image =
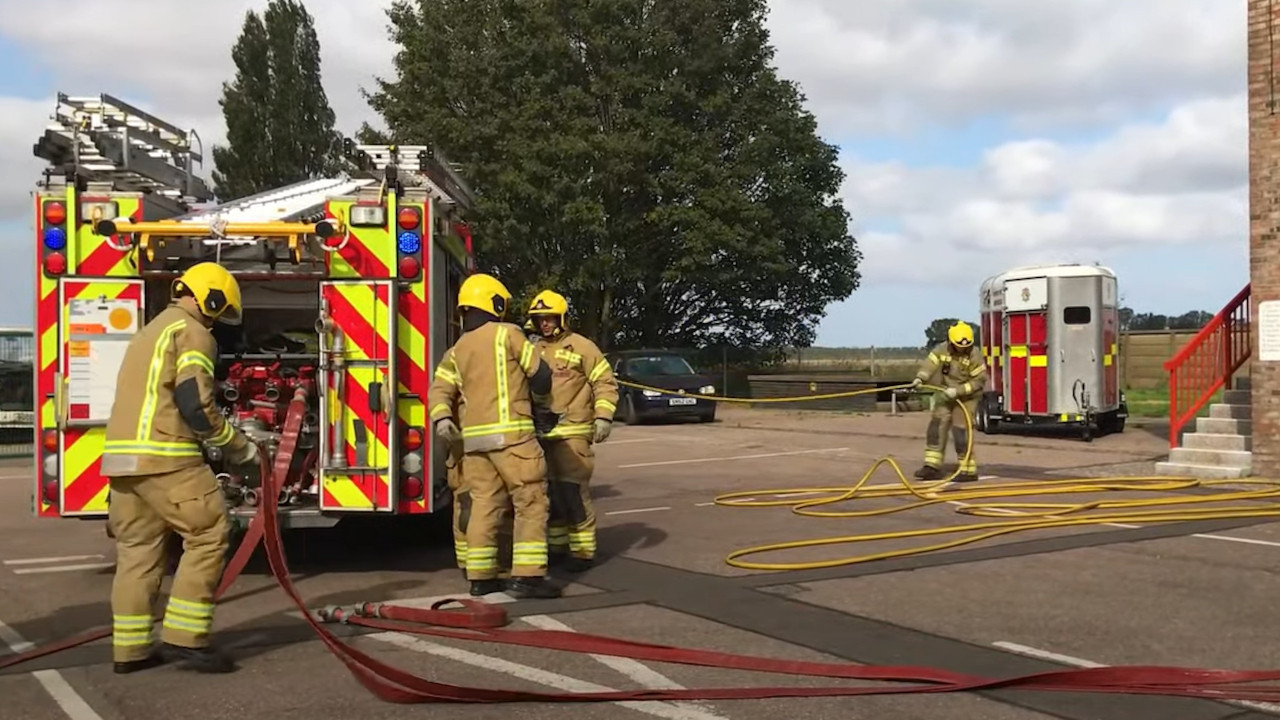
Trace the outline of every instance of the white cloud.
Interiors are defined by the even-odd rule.
[[[53,100],[40,101],[0,96],[0,166],[3,170],[0,174],[0,221],[16,218],[22,219],[28,214],[32,205],[31,193],[34,189],[45,163],[33,155],[33,147],[54,109]],[[12,241],[8,239],[0,239],[0,246],[7,245]]]
[[[983,116],[1008,114],[1029,126],[1116,122],[1135,112],[1156,111],[1188,97],[1232,92],[1244,88],[1245,3],[1222,0],[1076,0],[1061,2],[1030,2],[1023,0],[788,0],[775,3],[770,19],[771,36],[778,47],[777,62],[787,76],[799,82],[828,133],[841,138],[856,132],[900,132],[928,124],[952,126]]]
[[[1162,122],[1126,124],[1099,142],[1069,146],[1042,138],[1010,141],[987,151],[981,163],[969,168],[908,168],[899,163],[866,164],[848,157],[845,198],[857,224],[875,224],[877,220],[897,221],[900,233],[867,233],[863,241],[868,283],[971,283],[972,276],[1026,262],[1089,261],[1138,246],[1175,245],[1225,245],[1243,243],[1247,235],[1247,126],[1244,96],[1193,100],[1173,109]]]

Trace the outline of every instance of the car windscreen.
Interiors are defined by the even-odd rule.
[[[692,368],[683,357],[674,355],[633,356],[627,360],[627,369],[631,374],[652,376],[669,375],[685,375],[696,374]]]

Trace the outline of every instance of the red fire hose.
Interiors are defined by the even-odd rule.
[[[788,697],[822,697],[1010,689],[1177,696],[1221,700],[1280,701],[1280,685],[1236,687],[1232,685],[1280,680],[1280,671],[1229,671],[1157,666],[1125,666],[1066,670],[1000,679],[985,678],[925,667],[878,666],[781,660],[652,644],[581,633],[543,630],[517,631],[501,629],[509,620],[501,607],[468,599],[439,601],[428,610],[376,603],[309,611],[292,583],[282,545],[276,504],[263,502],[242,543],[227,567],[215,597],[220,598],[239,575],[261,539],[272,573],[324,645],[347,666],[356,679],[380,699],[397,703],[455,702],[484,703],[521,702],[592,702],[749,699]],[[386,631],[631,658],[638,660],[803,676],[907,683],[895,686],[771,687],[617,691],[589,693],[543,693],[457,686],[430,681],[383,663],[336,638],[322,623],[339,622]],[[263,498],[274,498],[288,474],[305,410],[307,391],[300,389],[294,395],[274,461],[262,458]],[[108,625],[0,660],[0,670],[111,635]],[[461,603],[465,611],[438,609],[449,602]]]

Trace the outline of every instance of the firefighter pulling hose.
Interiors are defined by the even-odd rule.
[[[1280,671],[1231,671],[1152,666],[1111,667],[1053,672],[1002,679],[984,678],[924,667],[875,667],[850,664],[789,661],[665,646],[578,633],[555,631],[515,631],[500,629],[508,620],[502,609],[463,599],[464,612],[440,609],[450,601],[441,601],[428,610],[374,603],[310,612],[293,586],[283,551],[276,505],[263,502],[241,547],[228,565],[214,597],[221,597],[240,573],[259,541],[263,542],[272,573],[326,647],[338,657],[367,689],[383,700],[398,703],[456,702],[602,702],[648,700],[712,700],[787,697],[823,697],[946,692],[1004,689],[1162,695],[1224,700],[1280,701],[1280,686],[1231,687],[1237,684],[1280,680]],[[898,682],[898,686],[775,687],[650,690],[585,693],[544,693],[463,687],[429,681],[380,662],[340,641],[322,624],[326,622],[342,622],[383,630],[672,663],[802,676]],[[306,388],[296,389],[274,459],[259,455],[266,493],[277,492],[288,475],[306,410]],[[111,627],[105,627],[0,660],[0,670],[111,635]],[[749,402],[749,399],[715,398],[724,401]]]

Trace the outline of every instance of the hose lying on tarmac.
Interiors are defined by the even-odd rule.
[[[1154,666],[1136,666],[1065,670],[1008,678],[991,679],[925,667],[873,666],[781,660],[658,645],[580,633],[542,630],[520,631],[501,629],[509,620],[502,608],[467,599],[438,601],[430,610],[375,603],[310,612],[292,583],[283,548],[275,503],[262,503],[240,547],[228,565],[216,594],[220,598],[240,573],[261,540],[273,575],[324,645],[344,663],[357,680],[381,700],[398,703],[612,702],[616,701],[709,700],[877,695],[1007,689],[1176,696],[1223,700],[1280,700],[1280,686],[1230,687],[1237,684],[1280,680],[1280,671],[1211,670]],[[323,624],[329,622],[342,622],[380,630],[698,666],[759,671],[785,675],[897,682],[897,686],[778,687],[642,690],[586,693],[543,693],[457,686],[430,681],[383,663],[337,638]],[[275,460],[262,459],[265,497],[272,497],[288,474],[305,409],[305,390],[294,395]],[[110,627],[103,627],[0,660],[1,669],[110,636]],[[448,602],[459,602],[464,611],[441,610]]]

